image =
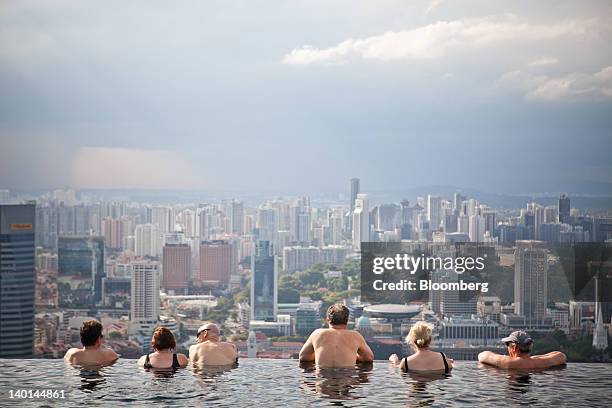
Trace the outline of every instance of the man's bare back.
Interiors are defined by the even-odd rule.
[[[115,362],[119,356],[111,349],[104,347],[100,347],[95,349],[85,348],[72,348],[65,354],[64,360],[69,363],[82,366],[90,366],[109,365]]]
[[[224,366],[231,365],[237,362],[238,356],[236,346],[232,343],[220,341],[220,331],[217,325],[213,323],[202,325],[198,330],[197,337],[197,344],[191,346],[189,350],[189,358],[194,366]]]
[[[368,362],[373,360],[373,353],[360,333],[344,328],[333,328],[318,329],[313,332],[303,347],[300,356],[300,361],[312,361],[313,356],[315,363],[318,367],[349,367],[353,366],[358,362]]]
[[[567,359],[565,354],[556,351],[543,355],[538,355],[532,356],[528,355],[514,356],[509,356],[501,355],[488,351],[486,351],[479,354],[478,358],[481,363],[487,364],[506,369],[543,369],[565,364]]]
[[[237,351],[234,344],[225,342],[221,342],[205,341],[205,342],[197,344],[191,346],[189,352],[189,356],[194,366],[221,366],[234,364],[237,360]]]

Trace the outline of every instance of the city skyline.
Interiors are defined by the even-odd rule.
[[[25,1],[1,6],[0,83],[3,93],[0,115],[0,188],[164,188],[242,191],[337,191],[350,176],[358,175],[364,184],[385,191],[401,186],[446,185],[512,194],[544,191],[610,195],[612,191],[611,128],[612,51],[606,46],[612,37],[612,29],[605,17],[612,14],[610,2],[469,2],[468,6],[445,1],[385,2],[374,7],[366,2],[289,4],[270,1],[259,5],[194,3],[184,9],[156,3],[122,9],[57,1],[53,8]],[[106,21],[113,21],[113,30],[107,30]]]

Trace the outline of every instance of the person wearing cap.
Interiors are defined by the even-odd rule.
[[[555,351],[542,355],[531,356],[531,351],[533,344],[533,340],[525,331],[516,331],[501,340],[506,344],[508,352],[508,356],[496,354],[490,351],[483,351],[478,356],[479,362],[501,368],[514,369],[542,369],[565,364],[567,360],[566,355],[560,351]]]
[[[236,346],[232,343],[221,341],[219,340],[220,334],[219,328],[216,324],[210,323],[201,326],[197,332],[196,338],[197,344],[191,346],[189,350],[189,358],[194,366],[225,366],[237,363],[238,355]]]

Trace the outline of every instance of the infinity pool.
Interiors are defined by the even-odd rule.
[[[476,362],[458,362],[451,375],[430,377],[400,374],[385,362],[376,362],[368,367],[318,371],[311,367],[300,367],[295,360],[242,360],[238,368],[195,372],[188,368],[174,373],[149,373],[137,367],[136,360],[121,360],[116,365],[97,371],[83,371],[67,366],[60,360],[0,360],[0,406],[141,406],[150,405],[163,406],[282,407],[305,406],[433,406],[479,405],[504,407],[518,405],[541,406],[612,406],[612,364],[568,364],[566,368],[536,372],[509,372],[487,367],[479,367]],[[40,399],[10,399],[10,390],[42,389],[65,390],[65,399],[46,400]]]

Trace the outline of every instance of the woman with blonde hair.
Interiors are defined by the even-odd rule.
[[[430,325],[424,322],[417,322],[411,329],[406,339],[407,343],[414,349],[415,353],[408,357],[404,357],[401,362],[396,354],[391,355],[389,359],[395,366],[399,366],[402,372],[414,371],[423,372],[440,372],[449,373],[453,366],[453,360],[448,358],[441,352],[435,352],[428,349],[432,339],[432,329]]]

